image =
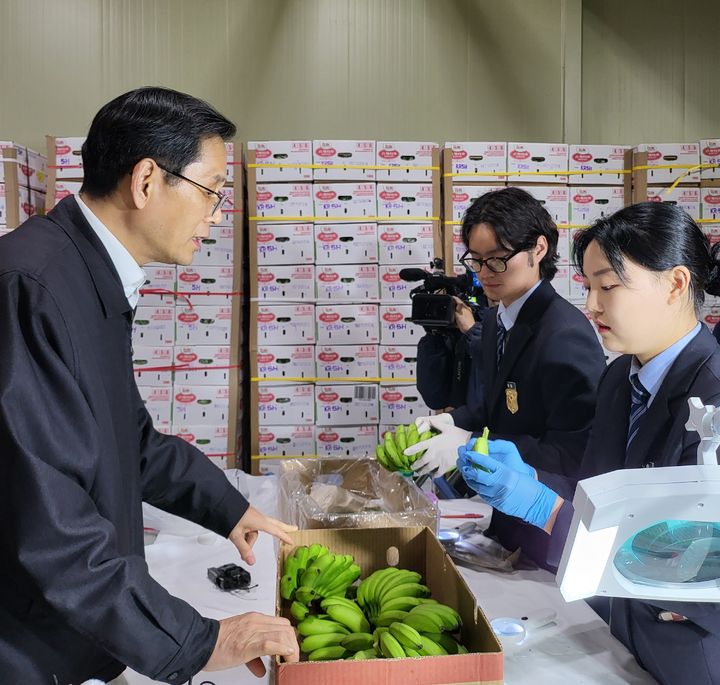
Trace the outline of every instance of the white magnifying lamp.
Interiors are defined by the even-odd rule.
[[[717,450],[720,445],[720,408],[705,405],[697,398],[690,398],[690,415],[685,429],[697,431],[700,436],[697,465],[620,470],[579,481],[573,501],[574,515],[556,579],[563,597],[568,601],[599,596],[694,602],[720,602],[720,470],[717,459]]]

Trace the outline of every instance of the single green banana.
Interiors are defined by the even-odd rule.
[[[392,466],[394,470],[402,470],[402,464],[394,441],[392,432],[388,431],[385,435],[384,448],[389,462]]]
[[[358,610],[362,611],[357,603],[353,600],[347,598],[341,597],[328,597],[323,599],[320,603],[321,609],[326,609],[330,605],[337,604],[350,607]]]
[[[425,633],[424,635],[445,649],[448,654],[458,654],[461,646],[455,639],[446,633]]]
[[[298,624],[297,629],[299,634],[305,637],[312,635],[318,634],[339,633],[348,634],[351,632],[342,625],[332,620],[322,619],[313,616],[309,616]]]
[[[370,625],[360,609],[352,609],[346,606],[336,605],[329,605],[326,610],[331,619],[341,624],[354,633],[369,633],[371,629]]]
[[[392,610],[394,611],[384,611],[375,617],[374,624],[381,627],[389,627],[392,623],[402,621],[403,621],[409,613],[405,611]]]
[[[290,555],[285,561],[283,572],[283,576],[291,576],[297,579],[299,568],[300,570],[299,559],[294,555]]]
[[[374,648],[367,648],[369,649],[361,650],[357,651],[353,656],[349,657],[349,659],[354,660],[364,660],[377,658],[377,654]]]
[[[411,423],[406,431],[407,435],[407,445],[411,446],[415,444],[419,441],[419,434],[417,430],[417,427],[415,423]]]
[[[317,594],[315,590],[306,586],[301,586],[296,589],[295,594],[295,599],[302,604],[309,605],[313,600],[317,598]]]
[[[301,651],[305,653],[309,653],[321,648],[340,644],[346,636],[344,633],[326,633],[324,634],[316,634],[305,637],[300,644]]]
[[[434,656],[447,655],[448,653],[443,647],[424,635],[422,635],[422,648],[418,651],[423,656]]]
[[[390,463],[386,455],[383,445],[378,444],[376,447],[376,454],[377,460],[384,468],[388,470],[392,470]]]
[[[388,630],[387,632],[381,633],[379,637],[379,644],[383,655],[387,658],[405,658],[405,652],[401,645],[393,635]]]
[[[280,585],[280,594],[283,599],[288,600],[292,600],[297,590],[296,579],[294,576],[286,575],[281,578]]]
[[[423,601],[421,598],[405,596],[393,599],[383,603],[382,606],[382,611],[391,611],[395,610],[404,611],[409,611],[416,606],[418,606]]]
[[[373,641],[374,639],[373,645],[376,651],[379,655],[383,655],[382,654],[379,641],[381,635],[390,629],[386,627],[377,627],[373,632]]]
[[[348,652],[340,645],[332,645],[315,650],[308,655],[308,661],[315,661],[334,660],[343,659]]]
[[[473,447],[473,451],[483,455],[487,456],[489,452],[489,445],[488,441],[489,435],[489,427],[484,427],[482,435],[477,438]],[[475,468],[490,473],[490,469],[474,463]]]
[[[372,648],[374,639],[372,633],[362,632],[360,633],[352,633],[345,636],[341,643],[348,651],[356,652]]]
[[[406,433],[404,425],[397,425],[395,432],[395,443],[401,456],[404,452],[408,445]]]
[[[404,652],[405,650],[406,657],[418,657],[422,655],[417,651],[407,647],[404,647]]]
[[[414,650],[420,650],[422,647],[422,638],[419,632],[410,626],[400,622],[395,622],[389,625],[390,632],[398,641],[407,652],[408,647]]]
[[[293,601],[290,607],[290,612],[292,616],[296,621],[301,622],[308,616],[309,612],[309,608],[305,605],[297,601]]]
[[[385,591],[382,596],[381,601],[384,602],[398,597],[411,596],[426,596],[430,594],[429,587],[419,583],[410,582],[393,586]]]
[[[305,546],[301,546],[295,550],[294,555],[298,562],[298,576],[306,569],[309,562],[309,547]]]

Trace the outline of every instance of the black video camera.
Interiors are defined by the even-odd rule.
[[[417,268],[402,269],[399,273],[400,278],[407,282],[423,281],[421,285],[413,289],[410,294],[412,306],[410,322],[423,326],[428,331],[441,331],[455,328],[455,303],[452,296],[457,297],[472,307],[475,314],[486,307],[487,303],[482,287],[477,285],[471,272],[458,276],[447,276],[443,271],[443,259],[435,258],[431,264],[432,272]]]

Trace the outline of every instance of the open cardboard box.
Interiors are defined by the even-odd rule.
[[[395,659],[381,658],[361,661],[347,660],[317,662],[283,663],[276,657],[273,664],[274,685],[430,685],[458,685],[463,682],[484,685],[503,685],[503,657],[501,647],[474,596],[437,539],[428,527],[404,527],[400,528],[301,530],[290,534],[296,546],[324,543],[333,553],[352,554],[362,570],[362,579],[396,559],[398,567],[414,570],[422,574],[423,582],[431,588],[433,598],[458,610],[463,622],[460,640],[469,650],[469,654]],[[294,547],[283,544],[278,553],[278,585],[276,589],[276,615],[289,618],[289,603],[282,600],[279,591],[279,582],[286,557],[292,553]]]

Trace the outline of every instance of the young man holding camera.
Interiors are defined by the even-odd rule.
[[[465,444],[473,434],[489,426],[492,439],[505,439],[514,443],[529,465],[547,472],[573,476],[577,471],[594,415],[597,385],[605,367],[604,354],[590,323],[580,311],[557,294],[550,283],[556,272],[558,231],[551,218],[540,202],[518,187],[508,187],[482,195],[469,207],[463,220],[462,235],[467,251],[460,261],[478,275],[488,299],[500,302],[498,306],[486,310],[482,324],[482,357],[484,402],[472,415],[463,417],[463,429],[448,413],[417,419],[419,427],[433,427],[440,435],[406,449],[408,455],[427,450],[414,464],[417,474],[434,472],[438,477],[455,468],[458,447]],[[492,528],[502,527],[502,515],[495,513]],[[514,544],[508,535],[500,535],[506,547]]]

